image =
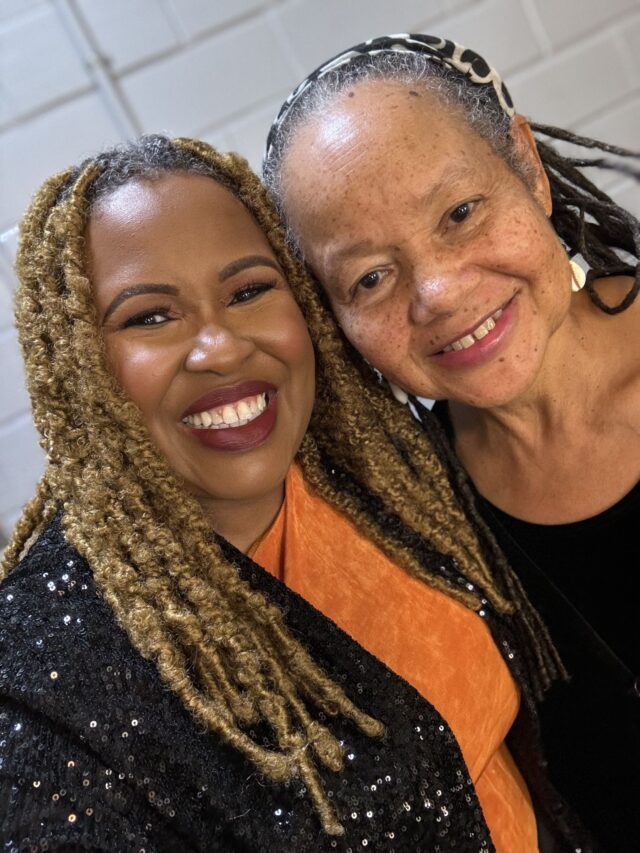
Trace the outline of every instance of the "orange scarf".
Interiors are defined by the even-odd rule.
[[[518,711],[519,693],[484,621],[461,604],[406,574],[332,507],[309,490],[298,467],[293,465],[287,477],[285,503],[271,528],[251,550],[252,558],[338,625],[355,640],[421,693],[444,717],[458,740],[498,853],[533,853],[538,850],[535,820],[528,793],[504,741]]]

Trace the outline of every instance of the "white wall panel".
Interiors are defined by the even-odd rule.
[[[638,0],[581,0],[577,2],[562,2],[562,0],[535,0],[536,8],[554,46],[576,43],[581,37],[619,20],[625,13],[639,9]]]
[[[169,0],[168,6],[174,13],[187,37],[194,37],[213,29],[228,25],[232,22],[243,18],[267,5],[264,0],[235,0],[235,2],[211,2],[211,0]]]
[[[146,132],[166,130],[173,134],[196,134],[210,126],[214,116],[220,121],[250,110],[289,85],[292,78],[292,69],[282,51],[274,49],[274,35],[267,21],[248,22],[186,48],[178,54],[126,76],[121,81],[122,88]]]
[[[150,3],[146,0],[110,0],[103,2],[92,0],[77,0],[80,11],[90,28],[94,39],[100,44],[101,53],[115,71],[135,63],[139,63],[178,45],[180,40],[172,25],[171,17],[167,15],[161,3]]]
[[[0,22],[0,66],[2,77],[2,96],[0,100],[0,123],[6,123],[56,100],[88,87],[90,83],[87,73],[54,9],[45,5],[36,9],[30,14]]]
[[[89,94],[42,113],[27,123],[15,126],[0,135],[0,182],[2,189],[0,196],[0,230],[13,226],[27,205],[33,193],[47,176],[56,171],[74,163],[97,150],[120,140],[117,131],[97,94]]]

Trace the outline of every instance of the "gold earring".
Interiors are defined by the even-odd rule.
[[[578,263],[572,260],[568,263],[570,263],[572,278],[571,286],[572,292],[579,292],[584,287],[586,279],[586,273]]]
[[[388,383],[391,391],[396,400],[402,404],[406,404],[408,401],[408,394],[402,389],[400,387],[389,381]]]

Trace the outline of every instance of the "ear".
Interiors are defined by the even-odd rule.
[[[524,116],[517,114],[512,118],[511,129],[511,135],[513,139],[517,158],[522,162],[525,167],[529,185],[533,195],[544,210],[547,216],[551,216],[552,208],[552,197],[548,177],[544,168],[537,146],[536,141],[530,126]]]

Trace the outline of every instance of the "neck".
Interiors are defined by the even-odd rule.
[[[270,527],[278,514],[284,499],[284,482],[267,495],[244,500],[218,501],[206,499],[199,501],[214,530],[242,552],[247,553],[251,547]]]

